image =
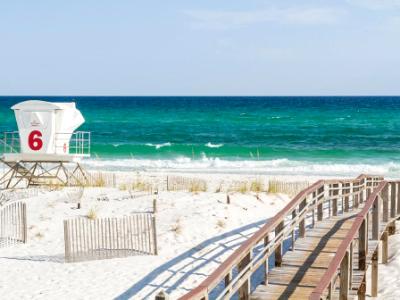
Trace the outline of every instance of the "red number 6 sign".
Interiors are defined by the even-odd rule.
[[[42,137],[42,133],[40,131],[36,130],[35,130],[31,132],[28,137],[28,144],[31,149],[35,151],[37,151],[41,149],[43,145],[43,142],[41,138]]]

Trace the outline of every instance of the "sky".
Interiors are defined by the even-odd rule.
[[[106,1],[98,0],[40,1],[0,0],[0,95],[267,95],[400,95],[400,0],[275,0],[212,0],[194,1],[186,0]]]

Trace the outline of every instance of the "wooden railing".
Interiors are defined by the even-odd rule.
[[[374,187],[378,185],[382,178],[377,176],[361,175],[353,180],[340,180],[318,181],[302,191],[276,215],[233,253],[209,276],[198,286],[188,293],[180,298],[181,300],[192,299],[209,300],[209,295],[213,291],[213,299],[228,299],[238,292],[239,299],[248,299],[250,292],[250,282],[252,274],[262,266],[264,271],[264,282],[268,283],[268,258],[273,254],[275,258],[275,266],[279,267],[282,262],[284,241],[290,238],[293,247],[297,237],[304,237],[307,230],[313,227],[316,222],[338,214],[340,209],[343,213],[353,207],[357,207],[371,194]],[[215,288],[223,282],[224,288],[220,291]]]
[[[365,299],[366,287],[366,273],[368,261],[371,260],[372,269],[371,284],[371,296],[376,298],[378,289],[378,261],[379,241],[382,240],[382,260],[385,264],[388,259],[388,235],[394,233],[395,229],[395,221],[400,215],[400,182],[392,182],[382,181],[368,198],[361,212],[357,214],[351,228],[340,245],[334,259],[330,263],[327,270],[318,285],[314,290],[310,298],[311,300],[332,299],[335,292],[339,294],[340,299],[347,299],[352,288],[354,271],[359,273],[361,280],[356,286],[359,299]]]

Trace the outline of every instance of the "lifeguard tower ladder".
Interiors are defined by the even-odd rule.
[[[18,131],[10,132],[5,132],[0,143],[3,148],[3,153],[0,157],[0,161],[9,168],[0,179],[0,188],[6,189],[11,188],[44,185],[78,186],[87,183],[87,175],[79,162],[85,157],[90,157],[90,132],[74,131],[84,123],[84,118],[73,102],[69,103],[55,103],[36,100],[29,100],[17,104],[11,107],[15,113]]]

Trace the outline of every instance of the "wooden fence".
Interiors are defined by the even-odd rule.
[[[157,255],[156,227],[154,214],[150,213],[136,213],[138,214],[120,218],[101,218],[93,220],[82,218],[64,220],[64,228],[65,258],[66,262],[72,262],[130,256],[135,255]]]
[[[268,185],[268,192],[273,193],[282,193],[286,194],[290,196],[294,196],[298,194],[301,191],[309,187],[310,183],[306,181],[300,181],[296,182],[284,181],[273,179],[274,180],[269,180]]]
[[[26,210],[26,204],[22,202],[14,202],[12,203],[0,208],[0,248],[20,243],[27,243],[27,233]]]
[[[166,190],[169,191],[188,191],[192,192],[207,191],[207,182],[204,180],[197,178],[191,178],[180,176],[167,176],[165,184],[166,186]]]

